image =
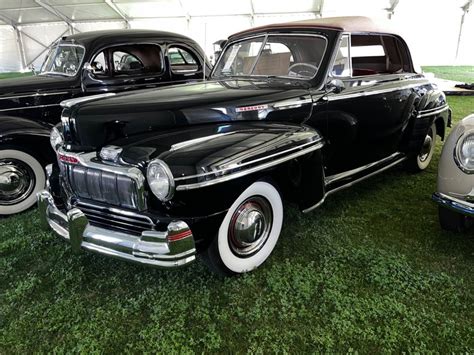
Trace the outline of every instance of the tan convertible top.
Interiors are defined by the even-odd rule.
[[[293,22],[273,24],[267,25],[246,30],[235,34],[229,37],[230,38],[244,34],[248,34],[256,32],[264,32],[267,30],[292,28],[291,29],[299,28],[303,29],[307,28],[324,29],[334,30],[348,32],[361,32],[384,33],[395,34],[396,32],[389,28],[386,23],[374,20],[368,17],[356,16],[351,17],[332,17],[299,21]]]

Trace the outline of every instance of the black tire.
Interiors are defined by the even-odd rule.
[[[438,211],[440,224],[443,229],[449,231],[458,233],[462,233],[466,231],[471,227],[472,227],[474,223],[474,219],[442,206],[438,206]]]
[[[436,124],[433,122],[429,129],[425,138],[425,141],[420,151],[417,155],[411,156],[407,159],[406,166],[408,170],[415,173],[424,171],[428,167],[432,160],[436,145],[437,135]]]
[[[272,184],[263,181],[259,181],[254,183],[241,194],[229,209],[221,224],[218,232],[202,256],[205,262],[211,271],[222,276],[229,276],[252,271],[266,261],[277,243],[281,230],[283,219],[283,205],[280,194]]]
[[[30,208],[36,204],[36,193],[45,188],[46,177],[44,168],[38,159],[31,153],[15,147],[0,148],[0,183],[1,187],[0,196],[0,216],[10,215],[22,212]]]

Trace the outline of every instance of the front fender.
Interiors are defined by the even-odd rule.
[[[54,158],[54,152],[50,146],[49,139],[51,127],[50,125],[41,123],[23,118],[8,116],[0,116],[0,147],[16,147],[23,148],[33,153],[45,163],[51,162]]]
[[[38,122],[23,118],[10,116],[0,116],[0,142],[10,136],[19,135],[49,136],[52,127],[50,125],[44,124]]]
[[[178,204],[182,202],[187,206],[193,205],[203,211],[210,199],[219,200],[212,204],[217,210],[228,208],[233,200],[252,182],[264,178],[270,178],[276,181],[283,192],[290,190],[292,185],[296,189],[308,181],[307,171],[322,171],[321,159],[311,159],[315,155],[320,156],[320,150],[324,143],[320,134],[309,126],[266,122],[243,122],[227,124],[193,126],[185,129],[163,132],[124,147],[121,157],[125,163],[146,165],[151,159],[160,159],[168,165],[174,177],[176,188],[174,203]],[[317,190],[315,199],[322,196],[322,177],[317,181],[312,181]],[[307,195],[313,190],[308,186]],[[206,213],[214,212],[210,208]],[[299,198],[293,195],[294,200]]]
[[[470,115],[465,118],[453,128],[444,145],[440,158],[438,170],[437,191],[451,197],[464,199],[468,196],[474,196],[474,176],[463,171],[458,165],[455,160],[455,150],[461,136],[466,132],[474,130],[474,115]]]

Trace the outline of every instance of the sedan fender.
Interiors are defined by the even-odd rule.
[[[48,124],[44,124],[24,118],[8,116],[0,116],[0,147],[8,147],[15,146],[25,148],[33,152],[37,152],[37,146],[46,147],[46,149],[42,149],[39,157],[41,160],[50,161],[54,159],[54,152],[50,146],[49,141],[50,133],[52,126]]]

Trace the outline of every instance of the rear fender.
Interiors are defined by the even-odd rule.
[[[409,123],[402,141],[401,147],[401,151],[408,153],[406,154],[418,153],[424,141],[426,135],[430,126],[435,122],[437,134],[443,141],[446,133],[446,128],[450,122],[450,110],[444,93],[436,89],[428,91],[421,97],[415,94],[409,100],[411,104],[407,112],[410,116]]]

